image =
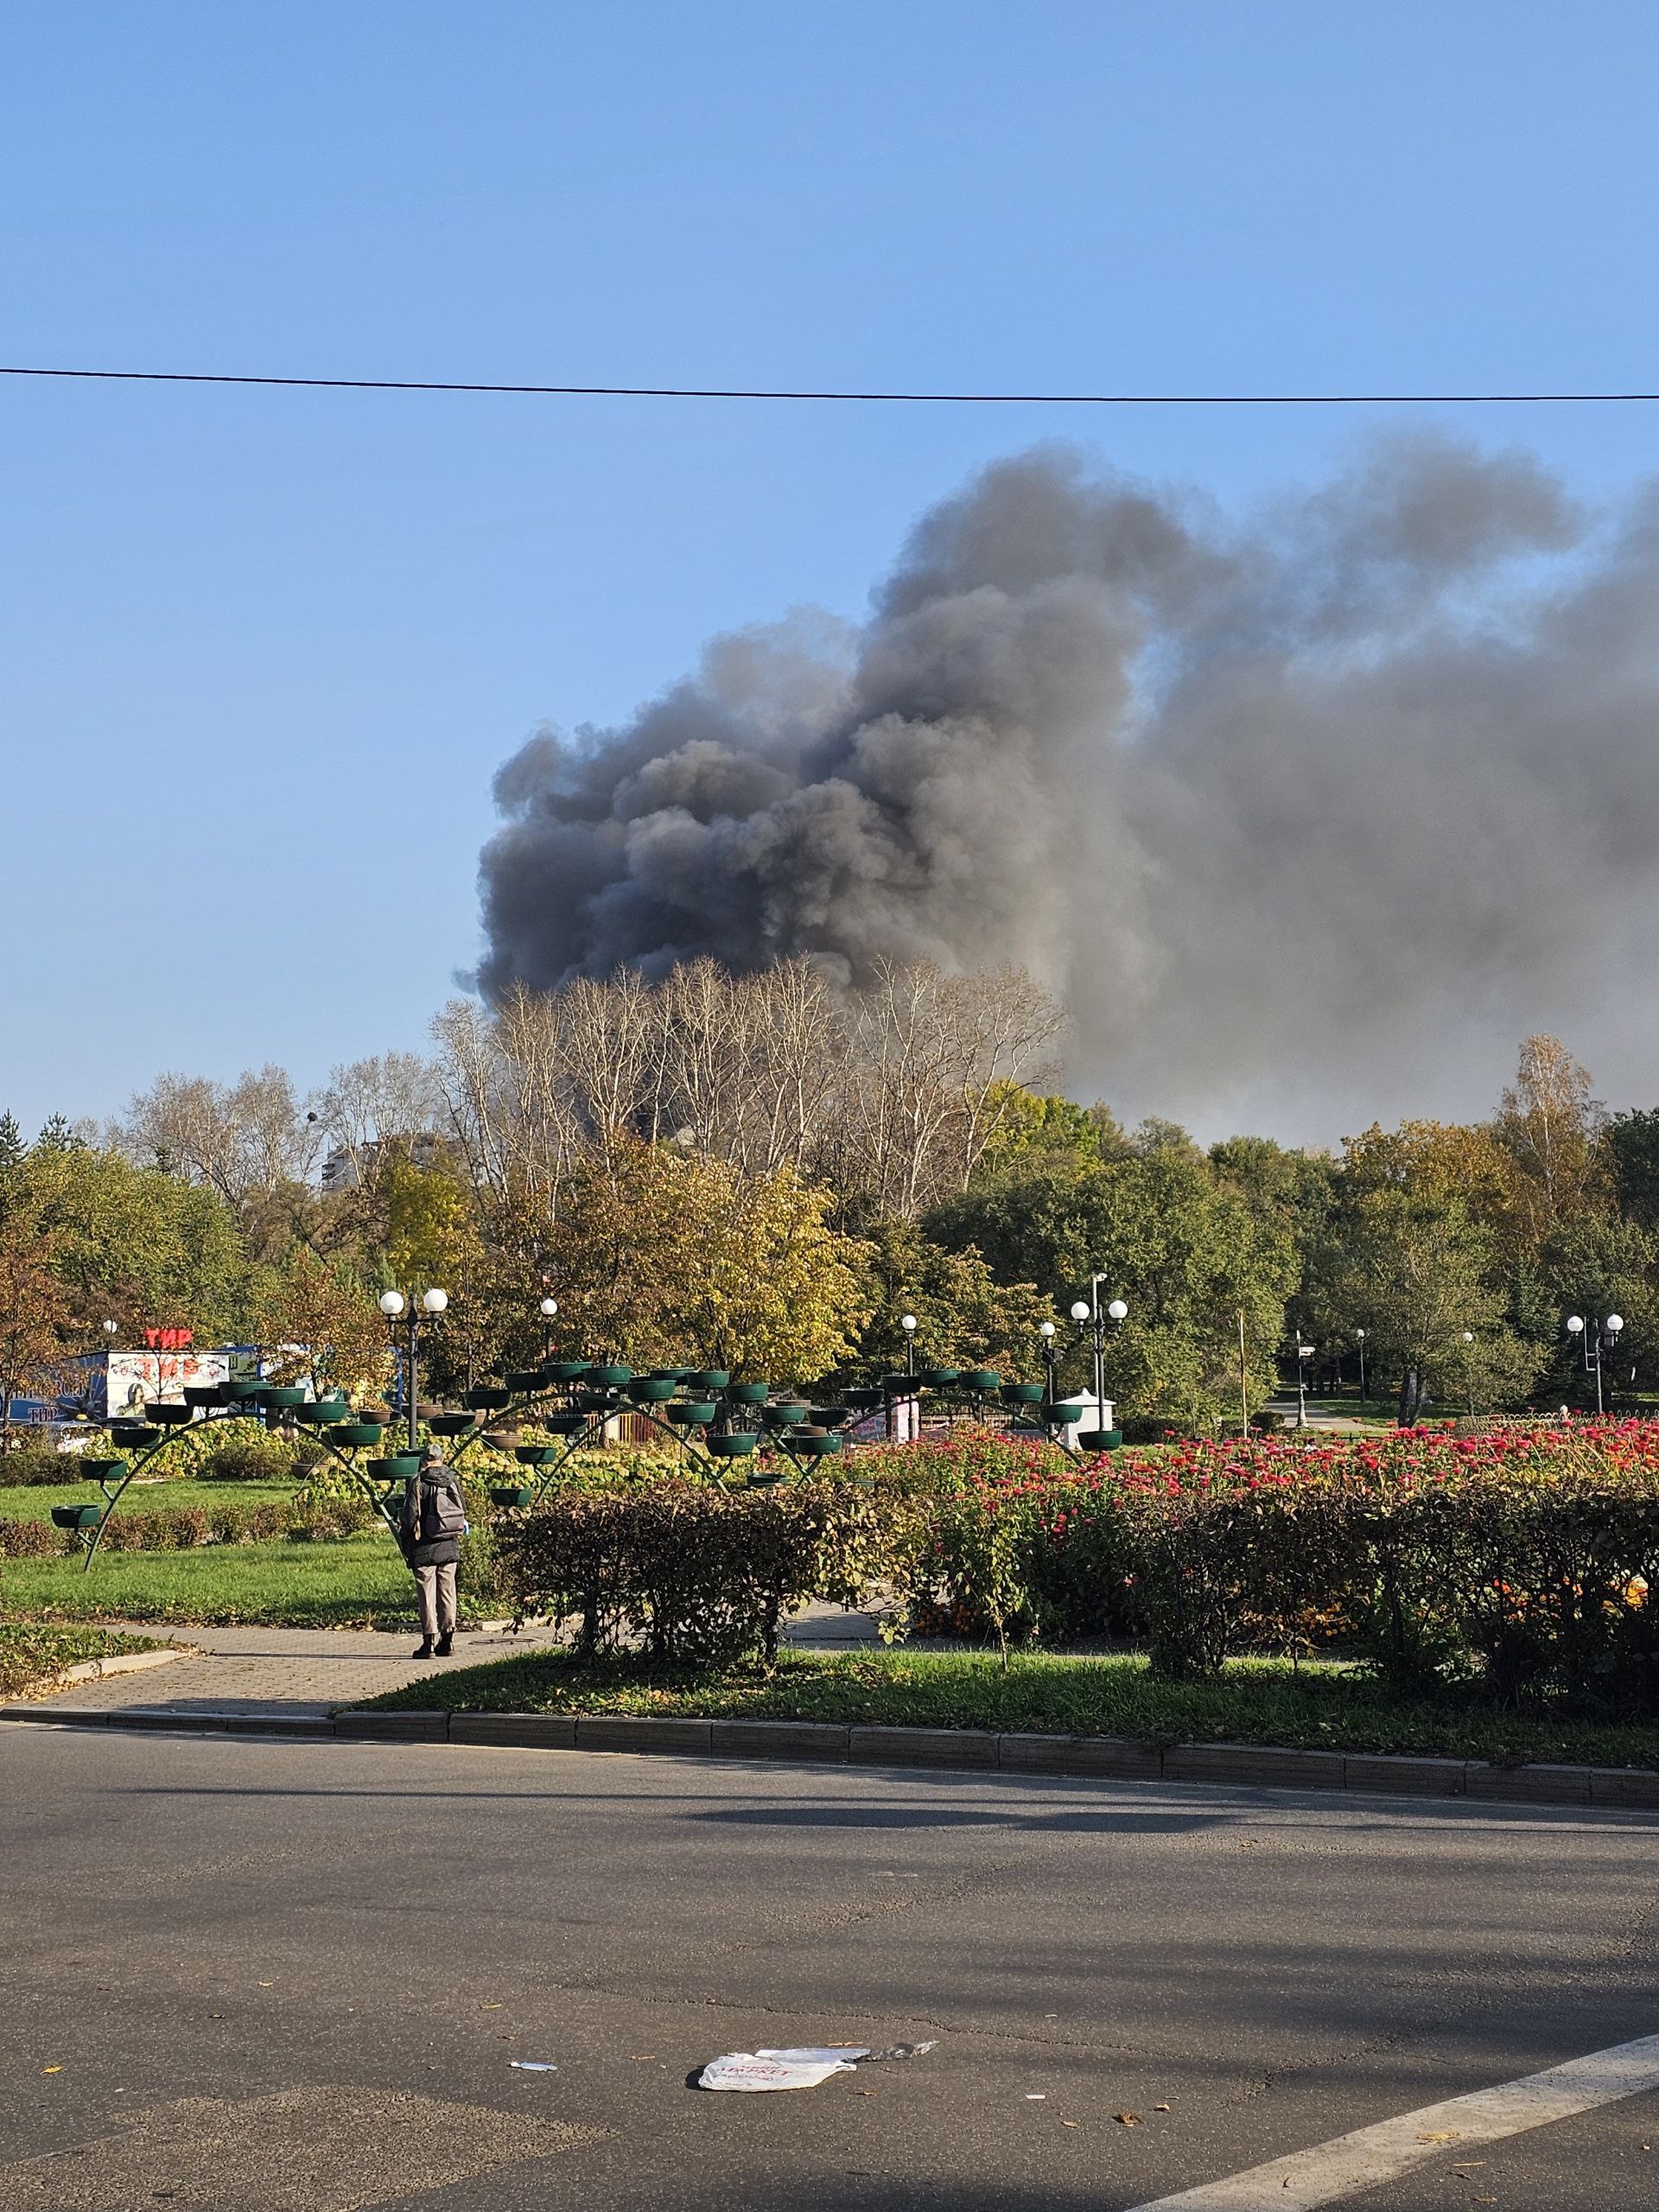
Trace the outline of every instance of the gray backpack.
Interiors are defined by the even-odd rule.
[[[450,1483],[434,1483],[423,1478],[419,1484],[415,1516],[415,1541],[427,1542],[450,1538],[458,1538],[467,1532],[469,1527],[459,1491]]]

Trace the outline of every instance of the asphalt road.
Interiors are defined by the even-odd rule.
[[[913,2207],[966,2212],[1135,2207],[1360,2127],[1659,2031],[1654,1965],[1659,1821],[1643,1815],[1327,1800],[1281,1794],[543,1753],[98,1734],[12,1726],[0,1741],[1,2208],[34,2212],[337,2212],[369,2204],[449,2212]],[[1347,2201],[1403,2212],[1477,2202],[1553,2212],[1659,2205],[1659,2094],[1646,2094],[1418,2168]],[[930,2037],[938,2048],[787,2095],[711,2095],[688,2086],[695,2068],[721,2051],[839,2040],[881,2046]],[[553,2061],[556,2073],[515,2072],[512,2058]]]

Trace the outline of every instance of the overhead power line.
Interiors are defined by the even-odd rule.
[[[934,391],[573,385],[246,374],[200,372],[0,365],[0,376],[20,378],[453,394],[616,398],[933,404],[1138,407],[1268,407],[1436,404],[1611,404],[1656,402],[1659,391],[1233,392]]]

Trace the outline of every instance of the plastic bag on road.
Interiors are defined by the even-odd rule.
[[[704,2089],[751,2092],[815,2088],[837,2073],[855,2071],[855,2061],[870,2056],[867,2048],[850,2046],[843,2048],[817,2047],[763,2048],[756,2051],[725,2054],[705,2065],[698,2077],[698,2085]]]

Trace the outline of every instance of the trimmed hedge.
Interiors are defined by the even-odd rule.
[[[1402,1693],[1471,1694],[1496,1707],[1646,1720],[1659,1713],[1659,1423],[1632,1437],[1628,1423],[1616,1434],[1481,1439],[1478,1445],[1414,1437],[1349,1449],[1250,1442],[1077,1465],[1042,1446],[984,1433],[860,1455],[859,1472],[745,1493],[673,1482],[620,1496],[559,1495],[523,1524],[497,1532],[502,1586],[518,1609],[580,1618],[579,1649],[588,1655],[632,1643],[667,1662],[710,1662],[775,1652],[781,1618],[810,1596],[854,1603],[879,1588],[925,1631],[1063,1645],[1102,1639],[1141,1646],[1163,1680],[1213,1679],[1230,1655],[1328,1653],[1359,1660]]]
[[[315,1541],[338,1540],[372,1525],[376,1517],[365,1497],[310,1497],[302,1491],[292,1500],[248,1504],[228,1499],[221,1504],[116,1512],[106,1522],[100,1548],[106,1552],[162,1552],[189,1549],[205,1545],[254,1542],[291,1535]],[[73,1554],[81,1548],[78,1537],[45,1521],[0,1518],[0,1558],[42,1559]]]
[[[586,1656],[636,1640],[658,1661],[714,1664],[752,1656],[775,1658],[782,1621],[797,1605],[815,1595],[855,1603],[893,1561],[894,1517],[873,1490],[846,1482],[810,1481],[766,1490],[729,1491],[676,1478],[628,1494],[559,1493],[524,1522],[499,1528],[494,1539],[501,1586],[519,1611],[579,1620],[578,1649]]]

